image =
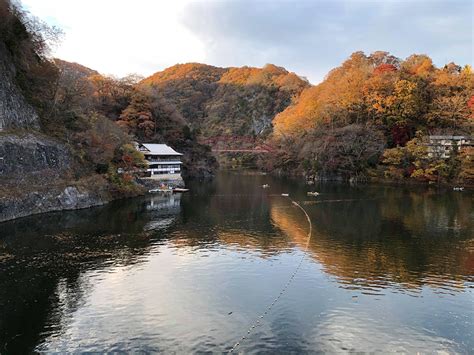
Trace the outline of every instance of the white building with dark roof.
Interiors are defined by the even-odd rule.
[[[181,167],[182,163],[181,160],[182,154],[176,151],[168,145],[164,144],[141,143],[137,144],[137,149],[142,153],[143,153],[148,165],[147,170],[151,177],[160,180],[166,180],[170,181],[177,180],[182,180],[181,175]]]
[[[457,135],[429,135],[427,144],[428,148],[428,156],[431,157],[446,159],[450,157],[452,151],[454,150],[458,151],[464,147],[473,146],[473,140],[471,136]]]

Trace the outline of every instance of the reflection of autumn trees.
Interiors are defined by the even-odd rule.
[[[178,205],[161,196],[115,202],[95,209],[33,216],[3,224],[0,230],[0,267],[9,272],[0,273],[0,304],[15,304],[4,313],[5,322],[0,324],[1,343],[24,330],[24,323],[33,325],[19,339],[30,352],[50,323],[60,324],[61,318],[51,320],[60,305],[66,304],[70,312],[79,306],[89,286],[79,278],[83,271],[107,268],[111,265],[130,265],[144,262],[164,244],[180,253],[203,251],[231,253],[238,250],[243,256],[267,258],[292,251],[295,246],[302,250],[306,247],[308,227],[304,214],[276,192],[286,188],[307,210],[313,223],[313,234],[308,253],[330,275],[335,277],[338,286],[379,294],[385,287],[397,291],[419,292],[423,285],[431,286],[436,292],[452,292],[464,290],[466,282],[473,282],[474,254],[472,207],[473,202],[469,195],[450,192],[441,194],[434,190],[415,190],[407,188],[385,188],[365,186],[361,189],[336,186],[317,198],[309,200],[298,186],[288,187],[289,181],[270,180],[271,189],[269,193],[261,188],[263,181],[268,182],[269,177],[254,177],[228,176],[207,185],[197,182],[192,186],[192,193],[182,196]],[[173,217],[173,222],[160,229],[147,229],[150,223]],[[171,209],[161,208],[171,204]]]
[[[194,186],[191,181],[190,189],[196,194],[194,198],[182,200],[182,213],[183,225],[179,232],[179,237],[170,241],[174,244],[181,246],[201,247],[205,248],[209,246],[222,244],[248,250],[252,252],[261,253],[263,257],[268,254],[274,254],[290,247],[288,238],[282,239],[281,234],[269,219],[271,201],[276,198],[262,193],[261,185],[263,180],[259,177],[241,179],[237,176],[219,179],[207,186],[201,186],[197,181]]]
[[[429,233],[434,236],[442,236],[447,234],[459,237],[469,237],[465,234],[474,227],[472,216],[473,203],[470,199],[460,195],[451,193],[441,194],[434,190],[429,190],[423,193],[410,191],[403,192],[398,196],[388,193],[384,197],[385,203],[380,206],[381,214],[384,218],[392,220],[397,219],[401,220],[408,230],[418,233]],[[462,225],[465,232],[459,231]]]
[[[382,201],[367,201],[339,203],[321,203],[306,207],[312,218],[314,231],[308,252],[322,264],[327,272],[334,275],[347,287],[376,288],[392,286],[406,288],[417,288],[425,284],[435,287],[454,289],[463,287],[465,281],[471,278],[473,272],[474,246],[467,233],[472,229],[472,222],[469,218],[472,203],[466,199],[456,199],[455,196],[447,197],[448,201],[441,202],[439,197],[414,193],[401,194],[391,193]],[[306,224],[304,216],[297,210],[284,210],[271,208],[271,218],[292,240],[302,247],[306,245]]]
[[[390,287],[417,290],[423,285],[430,285],[439,290],[446,288],[452,291],[464,287],[464,281],[471,281],[474,270],[474,244],[469,233],[474,227],[471,216],[472,201],[464,195],[449,192],[441,194],[435,190],[415,190],[408,188],[367,188],[361,189],[337,189],[333,191],[338,195],[351,195],[346,198],[324,201],[322,197],[302,203],[313,221],[313,234],[309,250],[310,255],[322,264],[326,272],[335,276],[344,287],[363,289]],[[169,241],[180,247],[210,248],[222,245],[235,247],[264,257],[287,251],[296,245],[301,249],[306,248],[308,225],[303,213],[279,196],[268,196],[263,193],[258,179],[246,186],[236,178],[218,179],[211,192],[202,191],[202,196],[190,201],[183,200],[183,215],[186,222],[179,231],[179,237]],[[244,196],[238,196],[239,191],[245,191]],[[278,189],[284,188],[272,183]]]

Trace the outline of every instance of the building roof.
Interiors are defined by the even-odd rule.
[[[177,156],[182,156],[182,154],[177,152],[172,148],[169,146],[165,144],[158,144],[142,143],[141,145],[147,149],[150,153],[151,154],[156,155]]]
[[[430,135],[429,138],[432,139],[443,139],[454,140],[467,139],[471,139],[471,137],[470,136],[456,135]]]
[[[154,161],[147,161],[147,164],[150,165],[181,165],[182,163],[182,162],[178,160],[176,161],[158,161],[160,162]]]

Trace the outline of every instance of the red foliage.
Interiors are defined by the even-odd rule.
[[[474,118],[474,94],[469,100],[467,104],[471,111],[471,118]]]
[[[388,72],[392,72],[397,71],[397,69],[394,65],[390,64],[382,63],[384,64],[381,64],[374,69],[374,74],[376,75]]]
[[[410,131],[409,127],[405,126],[396,125],[391,128],[391,133],[392,139],[394,146],[405,146],[406,144],[410,139]]]
[[[468,105],[471,109],[474,108],[474,96],[472,96],[468,102]]]
[[[133,159],[130,155],[126,154],[125,153],[122,157],[123,162],[127,164],[131,163],[133,160]]]
[[[128,183],[132,181],[133,180],[133,176],[129,174],[128,175],[127,173],[123,175],[123,178],[124,182]]]

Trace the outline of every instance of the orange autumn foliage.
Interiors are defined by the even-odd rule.
[[[404,60],[399,60],[385,52],[377,52],[368,56],[361,52],[356,52],[340,66],[330,71],[324,81],[316,86],[305,89],[297,99],[274,119],[274,131],[277,136],[298,135],[313,129],[321,124],[343,125],[369,122],[390,127],[404,125],[411,127],[413,133],[416,129],[459,128],[465,131],[470,117],[468,102],[474,88],[474,76],[468,66],[463,69],[452,62],[441,69],[436,68],[429,57],[425,55],[413,55]]]

